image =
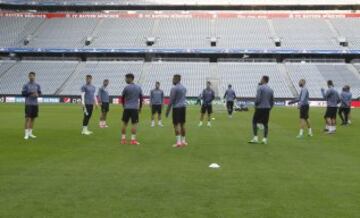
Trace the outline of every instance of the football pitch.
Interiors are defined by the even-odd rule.
[[[171,119],[164,119],[165,128],[151,128],[148,106],[141,112],[138,136],[141,145],[120,145],[120,120],[122,111],[120,106],[112,105],[108,119],[109,129],[98,129],[99,109],[95,112],[89,128],[95,133],[89,137],[81,135],[82,110],[79,105],[40,105],[40,116],[36,123],[34,133],[39,138],[27,141],[23,139],[24,106],[17,104],[0,104],[0,217],[131,217],[228,218],[250,217],[325,218],[360,217],[360,110],[352,110],[352,125],[348,127],[338,127],[336,135],[326,135],[322,132],[324,108],[312,108],[310,114],[315,136],[311,138],[295,139],[298,132],[298,111],[294,108],[273,108],[270,120],[269,145],[258,144],[254,145],[246,143],[252,137],[251,130],[252,111],[237,113],[229,120],[224,110],[214,114],[213,127],[197,127],[200,107],[190,107],[187,112],[188,148],[172,148],[175,139],[171,125]],[[213,170],[207,167],[212,163],[218,163],[222,168]]]

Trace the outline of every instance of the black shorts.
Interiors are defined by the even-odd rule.
[[[101,107],[101,112],[105,113],[109,112],[109,103],[107,102],[102,102]]]
[[[327,107],[327,108],[324,118],[336,119],[337,115],[337,109],[339,108],[335,107]]]
[[[230,109],[234,107],[234,101],[227,101],[226,103],[226,107]]]
[[[212,109],[212,105],[211,104],[209,105],[204,105],[204,103],[201,107],[201,112],[202,114],[209,113],[207,114],[212,114],[213,110]]]
[[[93,110],[94,106],[95,105],[90,104],[86,104],[85,106],[87,114],[85,113],[85,109],[84,111],[84,115],[87,116],[91,117],[92,115]]]
[[[309,105],[302,105],[304,106],[300,106],[300,119],[305,119],[305,120],[309,119],[309,107],[310,109]]]
[[[351,112],[351,108],[341,107],[339,109],[339,115],[340,113],[349,114]]]
[[[39,108],[38,105],[25,105],[25,117],[28,118],[34,118],[38,117]]]
[[[139,113],[138,109],[124,109],[122,119],[123,122],[127,124],[131,118],[131,123],[133,124],[137,124],[139,121]]]
[[[256,108],[254,114],[253,119],[253,123],[255,123],[268,124],[270,116],[270,110],[272,109],[268,108]]]
[[[153,105],[152,104],[151,109],[152,114],[156,114],[154,113],[161,114],[162,112],[162,105]]]
[[[173,120],[173,124],[175,125],[180,124],[184,124],[186,121],[186,107],[183,107],[179,108],[173,108],[172,116]]]

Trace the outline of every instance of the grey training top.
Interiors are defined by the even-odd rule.
[[[106,87],[102,86],[103,87],[99,88],[98,93],[98,97],[100,102],[107,103],[109,103],[110,100],[108,91]]]
[[[322,89],[321,91],[324,98],[327,102],[327,106],[330,107],[337,107],[338,103],[340,103],[340,98],[339,93],[333,88],[335,87],[330,87],[326,92]]]
[[[170,94],[170,99],[169,106],[173,106],[171,107],[176,108],[186,107],[186,88],[181,84],[179,83],[172,87]]]
[[[274,104],[274,93],[272,89],[266,84],[264,84],[258,86],[257,91],[255,102],[255,107],[258,108],[272,108]]]
[[[153,105],[161,105],[163,104],[164,94],[162,90],[160,89],[156,89],[156,88],[152,90],[151,89],[150,96],[150,104]]]
[[[22,90],[22,94],[25,98],[25,104],[28,105],[38,105],[38,98],[34,96],[30,96],[34,93],[38,93],[36,94],[40,95],[42,94],[40,85],[34,82],[29,82],[25,84],[24,83]]]
[[[346,108],[350,108],[351,106],[352,98],[352,94],[351,92],[347,92],[343,91],[342,93],[341,91],[341,107]]]
[[[302,87],[299,95],[294,101],[291,102],[294,103],[298,102],[299,104],[299,106],[305,106],[309,105],[309,92],[307,88],[306,87]]]
[[[230,88],[230,89],[228,88],[225,93],[224,98],[226,98],[226,101],[234,101],[236,99],[236,95],[234,90]]]
[[[139,109],[139,101],[142,97],[143,95],[141,87],[133,83],[132,83],[130,84],[129,84],[124,88],[122,93],[122,97],[125,102],[124,103],[124,108],[127,109]]]
[[[95,98],[94,100],[96,90],[95,86],[94,86],[90,84],[86,84],[81,87],[81,92],[84,92],[85,94],[84,100],[86,105],[93,105],[95,100]]]
[[[201,95],[201,99],[203,100],[203,105],[211,105],[212,102],[215,98],[215,93],[211,88],[209,89],[205,88],[207,89],[204,89]]]

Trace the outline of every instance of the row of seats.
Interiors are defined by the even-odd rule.
[[[163,90],[167,96],[172,86],[172,76],[177,73],[182,75],[182,81],[188,90],[188,96],[199,96],[207,81],[212,81],[216,92],[220,97],[226,89],[228,84],[232,84],[239,97],[254,97],[256,88],[260,79],[264,75],[270,76],[270,85],[274,90],[276,98],[294,98],[294,91],[299,92],[298,81],[304,78],[307,82],[311,98],[321,98],[320,88],[326,88],[326,81],[330,79],[334,81],[339,92],[344,85],[350,85],[355,97],[360,97],[360,75],[356,68],[360,71],[360,65],[355,65],[339,63],[335,64],[323,64],[313,63],[309,64],[293,63],[280,64],[272,63],[247,63],[225,62],[214,63],[204,62],[157,62],[145,63],[141,61],[90,61],[86,62],[68,61],[0,61],[0,94],[19,94],[22,86],[27,80],[27,73],[34,70],[37,74],[37,80],[41,85],[44,94],[53,95],[79,95],[81,86],[85,83],[85,77],[88,73],[93,75],[93,82],[95,86],[100,87],[104,78],[111,81],[109,88],[110,95],[121,95],[121,91],[125,86],[124,76],[128,73],[135,73],[135,82],[141,85],[145,95],[149,95],[156,81],[160,81]]]
[[[211,39],[217,39],[217,48],[262,49],[276,48],[276,42],[280,42],[281,48],[290,49],[343,49],[339,42],[343,39],[347,40],[349,48],[360,49],[360,18],[338,18],[328,19],[301,18],[297,19],[277,18],[272,19],[250,18],[219,18],[215,19],[197,18],[175,18],[167,19],[161,18],[157,19],[149,18],[61,18],[46,19],[38,18],[0,17],[0,47],[50,48],[145,48],[147,39],[155,38],[154,48],[211,48]]]

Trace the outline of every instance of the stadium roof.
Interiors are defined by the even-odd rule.
[[[290,6],[299,5],[359,5],[360,3],[358,0],[319,0],[315,1],[311,0],[93,0],[40,0],[0,0],[0,3],[16,4],[21,5],[21,4],[32,5],[40,4],[47,5],[77,5],[75,4],[84,5],[104,5],[102,4],[111,5],[275,5],[286,5]]]

